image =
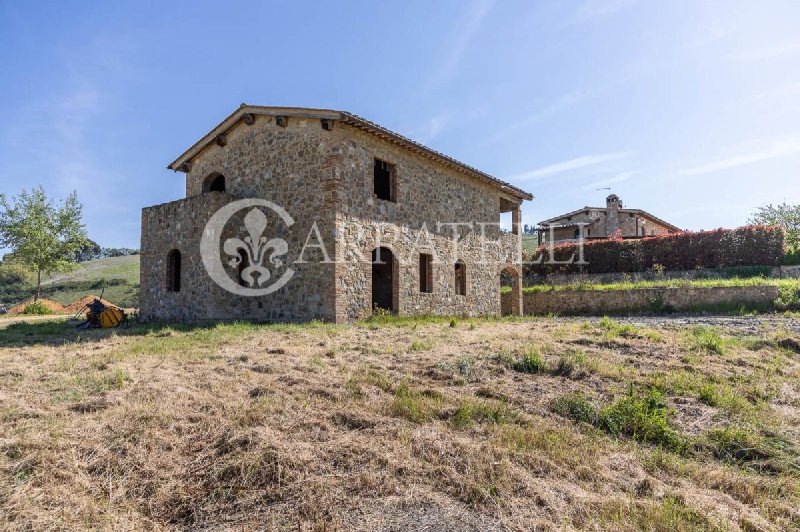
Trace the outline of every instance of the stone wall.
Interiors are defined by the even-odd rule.
[[[348,248],[340,251],[350,256],[359,255],[367,260],[349,260],[337,270],[337,311],[346,321],[370,315],[371,251],[380,244],[390,249],[399,261],[399,314],[473,315],[496,315],[500,313],[500,271],[507,266],[519,272],[521,241],[520,236],[499,231],[500,197],[496,188],[468,177],[456,170],[352,128],[348,128],[340,173],[341,208],[337,228]],[[380,200],[373,193],[373,166],[375,157],[390,163],[396,168],[396,202]],[[421,252],[433,255],[433,289],[430,294],[419,291],[419,256]],[[457,295],[455,291],[455,264],[459,259],[466,264],[466,295]],[[454,248],[453,228],[444,226],[437,230],[439,223],[465,222],[473,225],[458,227],[458,242]],[[479,224],[493,224],[483,226],[486,245],[481,249],[481,228]]]
[[[537,315],[556,314],[577,315],[582,314],[595,315],[668,309],[682,311],[707,306],[721,305],[771,307],[778,296],[778,288],[774,286],[742,286],[738,287],[680,288],[645,288],[625,290],[559,290],[540,292],[523,292],[523,306],[525,315]],[[510,305],[510,299],[504,292],[502,304],[507,309]]]
[[[669,270],[662,272],[648,271],[624,273],[572,274],[553,274],[541,275],[527,274],[524,278],[524,286],[549,285],[559,285],[579,283],[608,284],[612,283],[627,282],[653,281],[667,279],[720,279],[730,277],[730,268],[717,269],[713,268],[704,268],[688,270]],[[767,278],[800,278],[800,266],[781,266],[768,268]]]
[[[143,318],[189,321],[246,319],[260,321],[335,320],[333,265],[322,263],[324,257],[319,249],[310,247],[302,257],[306,263],[296,263],[315,222],[330,257],[333,252],[334,200],[324,193],[331,175],[323,171],[338,155],[340,140],[319,126],[319,120],[290,120],[286,127],[278,126],[273,117],[259,116],[253,125],[240,124],[227,133],[225,146],[212,144],[193,160],[191,171],[186,174],[186,199],[143,210],[142,245],[142,297],[140,302]],[[295,222],[289,229],[275,218],[265,233],[285,239],[290,247],[285,261],[296,272],[288,284],[276,292],[262,297],[245,297],[236,295],[219,288],[203,269],[199,254],[199,244],[205,224],[212,213],[225,203],[242,198],[262,198],[279,205],[291,215]],[[164,291],[166,254],[173,248],[181,249],[185,279],[180,295]],[[226,194],[203,193],[203,184],[209,176],[218,173],[225,176]],[[211,196],[219,196],[212,211],[203,207]]]

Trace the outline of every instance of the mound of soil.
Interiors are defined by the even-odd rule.
[[[61,304],[55,301],[47,299],[38,299],[38,303],[42,304],[48,308],[54,313],[63,313],[65,307]],[[35,300],[31,299],[12,307],[8,310],[8,314],[14,315],[21,314],[28,305],[32,304]]]
[[[91,303],[99,297],[92,295],[87,295],[71,303],[63,308],[63,312],[70,314],[75,314],[79,312],[86,313],[88,309],[86,306]],[[107,300],[100,298],[102,303],[107,306],[117,306]]]

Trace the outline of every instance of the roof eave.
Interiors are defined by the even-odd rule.
[[[186,171],[184,165],[197,155],[221,133],[226,132],[237,124],[247,114],[315,118],[327,118],[340,121],[354,127],[366,130],[373,134],[401,145],[413,151],[417,151],[486,182],[521,201],[526,200],[530,201],[534,198],[532,194],[503,181],[410,139],[351,113],[326,109],[319,109],[288,107],[267,107],[242,104],[241,106],[179,156],[176,160],[169,164],[167,168],[176,171]]]

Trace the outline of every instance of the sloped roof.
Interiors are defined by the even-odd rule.
[[[184,171],[184,165],[222,134],[235,126],[248,115],[261,115],[327,119],[341,122],[364,131],[458,170],[468,175],[495,186],[511,196],[521,200],[533,200],[533,195],[521,189],[426,146],[354,114],[344,111],[308,108],[255,106],[243,104],[240,107],[189,148],[167,167],[175,171]]]
[[[619,209],[619,212],[625,214],[635,214],[651,220],[673,231],[682,231],[681,229],[657,217],[646,211],[639,209],[626,209]],[[543,225],[550,224],[556,221],[585,212],[594,210],[602,212],[606,212],[608,207],[594,207],[584,206],[586,207],[539,222],[538,225]]]

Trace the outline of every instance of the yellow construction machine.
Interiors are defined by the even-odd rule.
[[[127,324],[127,316],[123,309],[103,302],[101,292],[101,296],[85,306],[78,314],[86,310],[86,320],[77,325],[77,329],[102,328],[112,328]]]

